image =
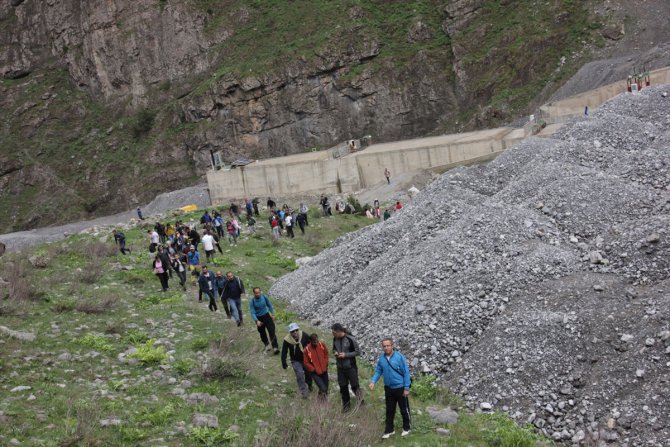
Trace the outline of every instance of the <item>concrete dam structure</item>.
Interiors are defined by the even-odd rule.
[[[244,166],[227,169],[208,171],[207,178],[212,204],[245,197],[286,196],[305,194],[334,194],[355,192],[385,181],[384,172],[387,168],[393,175],[427,170],[444,171],[456,166],[490,159],[527,137],[535,124],[548,125],[539,135],[549,135],[572,117],[584,114],[584,107],[594,108],[615,96],[626,91],[626,79],[597,89],[543,105],[535,116],[536,120],[521,128],[504,127],[493,129],[371,145],[364,149],[343,155],[338,149],[304,153],[256,161]],[[650,72],[651,85],[670,83],[670,66]]]

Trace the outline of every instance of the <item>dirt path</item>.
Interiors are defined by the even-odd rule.
[[[4,234],[0,235],[0,242],[6,244],[6,251],[18,251],[28,247],[47,242],[51,242],[63,239],[69,235],[75,234],[87,229],[95,227],[122,224],[128,224],[137,217],[135,210],[131,210],[109,216],[102,217],[90,220],[75,222],[63,225]],[[159,195],[153,201],[142,208],[145,217],[150,219],[152,215],[163,213],[190,204],[196,204],[199,208],[210,207],[210,202],[206,183]]]

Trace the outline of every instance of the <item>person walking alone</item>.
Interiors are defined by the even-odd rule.
[[[289,332],[286,336],[283,341],[281,353],[281,361],[283,369],[288,369],[287,358],[287,353],[296,377],[298,388],[303,399],[307,398],[312,388],[312,377],[306,369],[304,365],[304,360],[303,351],[310,341],[308,335],[302,331],[297,323],[291,323],[288,327]]]
[[[387,167],[385,169],[384,174],[388,184],[390,185],[390,178],[391,174]]]
[[[125,247],[126,243],[126,239],[124,233],[115,229],[112,231],[115,242],[119,247],[120,252],[125,256],[126,252],[131,253],[131,250]]]
[[[387,439],[395,434],[394,425],[396,406],[400,408],[403,424],[403,430],[400,436],[406,436],[410,433],[411,427],[411,418],[408,398],[411,384],[411,378],[407,361],[401,353],[394,350],[394,344],[392,338],[384,338],[382,342],[383,355],[378,360],[374,374],[369,385],[369,389],[373,391],[376,383],[383,374],[384,380],[385,399],[386,407],[385,431],[381,438]]]
[[[276,338],[274,321],[275,319],[273,306],[269,299],[261,293],[260,287],[254,287],[253,290],[254,297],[250,301],[250,312],[253,320],[255,321],[261,340],[265,346],[265,351],[269,351],[271,343],[274,354],[279,354],[278,343]]]
[[[357,343],[355,340],[340,323],[335,323],[331,327],[333,338],[333,355],[336,360],[338,384],[340,389],[343,411],[345,412],[350,410],[350,400],[349,385],[356,396],[359,405],[363,403],[362,396],[362,391],[359,385],[358,373],[356,361],[356,356],[360,356],[360,351]]]

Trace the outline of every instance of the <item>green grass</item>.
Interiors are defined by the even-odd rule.
[[[297,397],[293,372],[281,370],[278,357],[263,352],[256,329],[248,322],[240,328],[220,314],[212,314],[198,301],[193,286],[186,292],[159,293],[160,284],[150,270],[143,228],[125,230],[133,254],[124,257],[116,252],[110,256],[93,256],[98,240],[82,234],[31,250],[50,259],[48,267],[31,271],[31,280],[46,299],[30,303],[7,301],[14,312],[3,317],[3,324],[15,330],[33,331],[39,335],[33,344],[5,337],[0,345],[0,385],[4,390],[27,384],[33,389],[0,398],[0,409],[7,421],[0,425],[0,445],[14,438],[27,445],[47,446],[70,445],[103,445],[107,446],[154,445],[157,438],[162,446],[217,445],[244,446],[253,445],[259,419],[269,424],[268,439],[276,439],[285,428],[304,429],[302,422],[313,418],[311,407]],[[244,281],[248,290],[257,285],[267,292],[273,280],[295,268],[295,258],[314,255],[344,233],[370,224],[364,217],[342,215],[326,220],[312,211],[306,235],[272,244],[269,230],[265,224],[253,238],[244,233],[237,247],[226,247],[224,257]],[[505,416],[470,415],[461,410],[461,422],[453,427],[450,439],[435,435],[436,424],[426,416],[425,406],[437,403],[460,408],[460,400],[435,384],[430,376],[414,378],[413,392],[414,421],[412,437],[393,440],[396,446],[535,446],[533,432],[516,426]],[[383,392],[367,393],[368,409],[359,416],[367,418],[373,440],[382,430]],[[76,313],[74,305],[81,296],[93,300],[111,293],[116,297],[114,305],[101,314]],[[284,304],[275,300],[278,335],[282,337],[289,322],[298,321],[305,330],[320,332],[286,308]],[[342,418],[339,412],[339,396],[335,381],[331,389],[329,409],[344,429],[358,417]],[[195,412],[217,415],[219,429],[194,428],[190,421]],[[218,403],[186,402],[174,390],[184,387],[183,393],[207,393],[218,398]],[[99,268],[99,280],[94,283],[78,283],[78,269]],[[361,382],[367,384],[373,369],[361,361]],[[16,257],[10,254],[0,258],[0,275]],[[111,265],[118,262],[134,267],[129,271],[116,271]],[[299,413],[287,419],[281,417],[289,406]],[[358,445],[354,432],[343,445]],[[120,420],[119,425],[101,426],[103,420]],[[200,213],[193,213],[184,219],[197,219]],[[136,347],[135,354],[118,355]],[[245,299],[242,310],[248,315],[248,303]],[[318,429],[325,430],[332,426],[331,421]],[[233,425],[240,427],[238,432],[227,430]]]

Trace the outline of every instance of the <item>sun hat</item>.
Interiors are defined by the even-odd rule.
[[[299,329],[299,325],[296,323],[291,323],[288,327],[289,332],[291,332]]]

